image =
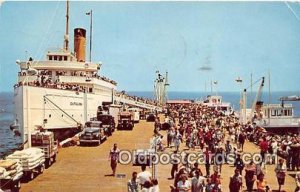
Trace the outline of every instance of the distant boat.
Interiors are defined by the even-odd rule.
[[[222,100],[222,96],[218,95],[208,95],[205,99],[201,101],[197,101],[197,103],[200,103],[211,108],[216,108],[222,111],[225,115],[229,115],[233,113],[233,109],[230,103],[228,102],[223,102]]]
[[[210,71],[213,69],[209,66],[202,66],[198,68],[198,70],[203,71]]]
[[[295,98],[287,97],[283,97],[280,99],[282,102],[282,104],[264,104],[261,109],[261,114],[259,115],[263,116],[257,122],[258,125],[263,127],[268,131],[279,133],[284,133],[288,132],[295,133],[300,133],[300,118],[294,116],[294,107],[290,104],[284,104],[283,101],[296,101]]]
[[[20,126],[20,125],[16,119],[13,124],[10,125],[10,128],[13,132],[15,130],[19,130]]]

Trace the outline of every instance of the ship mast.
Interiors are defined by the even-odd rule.
[[[90,16],[90,48],[89,59],[91,63],[92,57],[92,31],[93,17],[93,12],[91,9],[90,11],[85,14],[89,16]]]
[[[67,0],[66,5],[67,5],[66,10],[66,33],[64,39],[64,48],[67,52],[69,48],[69,0]]]

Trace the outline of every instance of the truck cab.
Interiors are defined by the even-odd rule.
[[[129,112],[120,112],[119,114],[118,129],[119,130],[124,130],[124,129],[128,130],[132,130],[134,126],[134,121],[131,113]]]
[[[106,140],[106,136],[102,127],[101,129],[101,121],[87,121],[83,130],[79,135],[79,137],[80,145],[87,144],[95,144],[99,145],[104,141]]]
[[[104,129],[104,131],[107,136],[111,136],[115,129],[115,121],[113,116],[108,114],[101,114],[97,115],[97,120],[100,121],[101,121],[100,127]]]

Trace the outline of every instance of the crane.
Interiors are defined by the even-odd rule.
[[[261,99],[262,91],[263,90],[265,77],[263,77],[259,80],[261,80],[260,87],[259,85],[258,91],[256,95],[255,99],[252,104],[250,116],[250,118],[252,118],[255,110],[255,108],[257,104],[260,100]]]
[[[255,84],[259,82],[260,82],[260,85],[257,92],[255,99],[252,104],[251,109],[250,116],[248,118],[252,118],[255,110],[255,108],[257,104],[260,100],[261,98],[262,92],[264,85],[265,77],[261,77],[263,78],[259,78],[256,82],[253,83]],[[246,101],[247,103],[246,94],[247,90],[250,86],[251,88],[253,84],[248,87],[244,89],[243,96],[243,120],[245,124],[247,122],[245,122],[247,118],[246,116]]]

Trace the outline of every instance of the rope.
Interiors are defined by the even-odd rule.
[[[72,124],[61,116],[60,113],[56,112],[58,111],[53,108],[51,108],[52,106],[48,103],[45,104],[50,108],[48,109],[52,112],[51,115],[54,114],[58,119],[59,117],[61,121],[62,120],[67,124],[71,126],[73,126],[73,124]]]
[[[291,11],[298,21],[300,21],[300,18],[292,8],[288,3],[288,2],[285,1],[285,4],[290,11]]]
[[[251,84],[253,85],[248,86],[246,89],[246,90],[250,88],[252,86],[256,84],[261,81],[262,78],[260,78],[253,83]]]
[[[46,97],[48,96],[44,96],[45,100],[47,100],[52,104],[58,109],[63,112],[63,113],[67,115],[67,117],[68,117],[78,124],[82,124],[76,120],[66,112],[63,110],[48,98]]]
[[[36,57],[38,58],[36,61],[40,60],[43,56],[44,52],[42,52],[43,43],[44,45],[46,40],[47,41],[48,39],[48,43],[47,46],[49,45],[49,39],[52,39],[48,37],[50,36],[51,37],[55,34],[51,33],[49,36],[50,29],[51,29],[55,19],[55,17],[57,14],[59,6],[61,2],[62,1],[58,1],[56,5],[55,11],[54,12],[51,18],[51,22],[48,26],[47,30],[43,39],[40,44],[38,50],[37,48],[37,53]]]

